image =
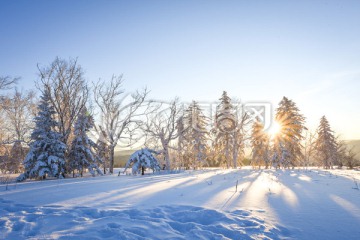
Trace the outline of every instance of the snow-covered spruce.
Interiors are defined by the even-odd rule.
[[[301,141],[304,139],[302,132],[306,129],[304,125],[305,121],[305,117],[301,114],[299,109],[293,101],[285,97],[279,102],[279,106],[276,110],[275,120],[281,125],[281,130],[279,134],[273,139],[273,158],[272,156],[273,166],[276,168],[284,167],[285,168],[294,167],[298,165],[303,157]]]
[[[315,142],[316,150],[318,155],[319,163],[325,168],[332,168],[335,163],[336,163],[337,159],[337,145],[336,139],[328,121],[324,115],[320,120],[320,124],[317,130],[318,136]]]
[[[206,164],[207,153],[207,143],[209,136],[209,134],[206,128],[207,120],[201,109],[199,105],[196,101],[193,101],[186,110],[184,115],[182,119],[183,120],[182,124],[184,128],[182,133],[183,139],[183,144],[184,154],[183,159],[185,160],[186,166],[184,167],[188,168],[193,167],[194,169],[202,167]]]
[[[31,135],[31,139],[30,150],[23,163],[25,172],[17,178],[17,181],[22,181],[28,178],[44,178],[47,176],[52,177],[63,178],[65,171],[65,161],[64,157],[66,148],[65,144],[61,142],[61,136],[58,132],[54,131],[58,124],[53,118],[55,112],[50,103],[50,97],[48,91],[45,90],[38,107],[38,114],[35,118],[35,128]]]
[[[129,168],[132,167],[132,174],[136,174],[141,172],[143,176],[146,168],[149,168],[153,170],[153,172],[157,172],[160,171],[160,166],[158,161],[153,155],[153,154],[157,154],[159,153],[155,151],[147,148],[144,148],[133,153],[126,164],[124,172]],[[120,171],[119,174],[120,176]]]
[[[70,151],[69,156],[69,165],[70,171],[72,171],[74,176],[76,170],[82,177],[83,175],[84,169],[88,169],[90,173],[94,176],[98,173],[98,174],[103,175],[102,172],[98,166],[102,161],[98,155],[94,153],[93,149],[96,148],[96,144],[87,136],[87,132],[93,127],[93,120],[91,115],[87,113],[86,108],[83,108],[79,115],[75,124],[74,134],[75,134],[74,140],[72,142]]]

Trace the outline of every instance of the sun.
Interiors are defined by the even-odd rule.
[[[278,133],[279,135],[280,129],[281,131],[281,126],[278,122],[274,121],[271,125],[268,131],[268,135],[269,134],[271,138],[274,138]]]

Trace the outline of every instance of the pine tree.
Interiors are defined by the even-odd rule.
[[[65,144],[61,142],[61,135],[54,131],[59,124],[54,120],[53,116],[55,113],[54,109],[50,103],[50,97],[48,91],[44,91],[41,101],[38,107],[38,114],[35,118],[35,128],[31,135],[31,139],[30,150],[23,163],[26,171],[17,178],[18,181],[22,181],[28,178],[46,178],[46,176],[52,177],[63,178],[65,171],[65,161],[64,156],[66,148]]]
[[[183,136],[185,140],[186,150],[186,154],[190,160],[189,164],[196,168],[204,166],[206,163],[208,132],[206,128],[207,124],[207,120],[200,107],[196,101],[193,101],[190,105],[185,112],[184,119],[184,126],[182,126],[184,132]]]
[[[220,102],[216,109],[215,122],[215,127],[212,132],[214,135],[214,146],[217,150],[221,157],[219,158],[226,162],[225,163],[227,168],[230,168],[231,165],[230,156],[232,150],[233,136],[231,133],[236,129],[236,121],[234,111],[234,107],[231,103],[231,98],[228,96],[226,91],[224,91],[221,98],[220,97]]]
[[[82,177],[83,175],[84,169],[88,169],[91,174],[95,176],[96,172],[102,176],[102,171],[99,169],[98,164],[102,163],[101,159],[94,153],[93,148],[97,147],[95,143],[87,136],[87,132],[93,127],[93,121],[92,116],[88,114],[85,106],[78,116],[74,128],[74,138],[71,145],[71,149],[69,155],[69,167],[72,172],[78,171]]]
[[[253,167],[257,166],[260,168],[263,163],[267,169],[269,166],[269,138],[268,134],[264,131],[264,126],[259,120],[255,121],[252,127],[251,137],[252,153],[252,159],[251,164]]]
[[[321,164],[326,168],[332,168],[334,164],[337,160],[337,156],[338,146],[336,139],[334,136],[334,132],[331,129],[328,121],[324,115],[320,120],[320,124],[317,130],[318,137],[317,138],[315,142],[315,148],[318,154],[318,158],[319,158]]]
[[[304,126],[305,118],[300,112],[295,103],[284,96],[279,105],[279,106],[276,110],[276,114],[275,119],[281,126],[281,130],[279,134],[275,137],[274,142],[274,153],[273,160],[276,168],[281,166],[286,167],[293,167],[297,166],[300,161],[302,157],[302,148],[301,141],[303,138],[302,133],[305,128]]]

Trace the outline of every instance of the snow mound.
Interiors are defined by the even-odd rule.
[[[16,204],[10,201],[0,199],[0,239],[170,239],[278,239],[286,237],[286,228],[270,227],[262,220],[253,216],[251,211],[239,210],[231,212],[225,212],[199,207],[178,205],[162,206],[151,209],[108,209],[104,210],[86,207],[65,208],[59,205],[49,205],[41,207],[37,207],[21,204]]]

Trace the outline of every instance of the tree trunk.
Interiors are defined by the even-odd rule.
[[[145,167],[143,167],[141,168],[142,174],[143,176],[145,172]]]
[[[236,147],[234,145],[233,154],[233,168],[236,169],[237,169],[237,165],[238,151]]]
[[[166,169],[169,170],[170,170],[170,163],[169,154],[168,147],[165,147],[164,150],[165,159],[166,163]]]
[[[109,170],[110,174],[113,174],[114,162],[114,150],[115,146],[111,146],[113,145],[109,146],[110,153],[109,154]]]
[[[230,167],[229,157],[229,153],[228,144],[226,144],[225,154],[226,162],[226,166],[228,170]]]

